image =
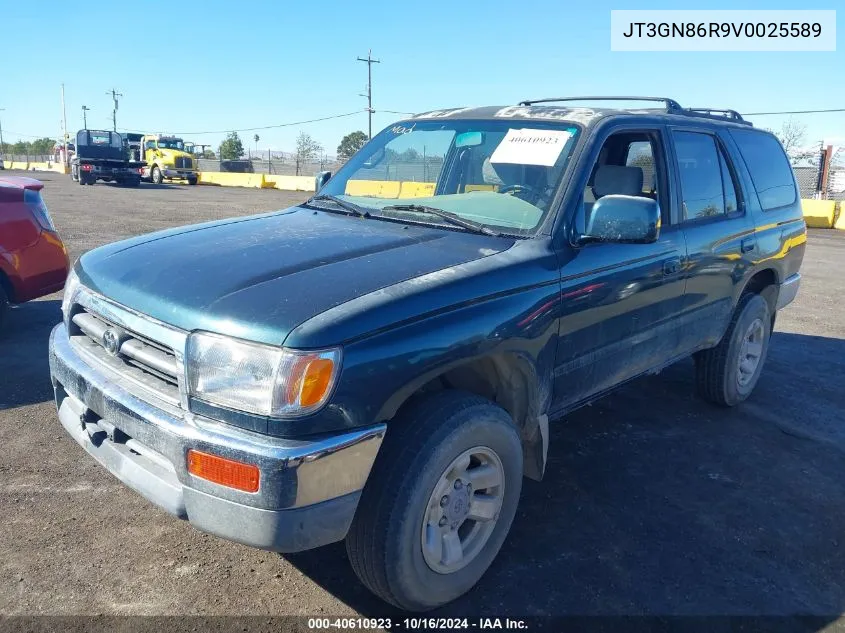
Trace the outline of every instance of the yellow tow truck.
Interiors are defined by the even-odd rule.
[[[190,185],[196,185],[198,180],[197,162],[196,157],[186,150],[184,141],[178,137],[155,134],[157,135],[144,135],[141,140],[140,160],[145,161],[147,165],[144,169],[142,177],[158,185],[166,179],[186,179]]]

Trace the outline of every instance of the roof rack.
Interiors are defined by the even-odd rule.
[[[578,101],[638,101],[663,102],[666,113],[708,118],[718,120],[725,120],[751,126],[751,122],[745,120],[737,111],[729,109],[701,108],[683,108],[676,100],[665,97],[637,96],[587,96],[583,97],[569,97],[547,98],[521,101],[518,105],[527,106],[542,103]]]
[[[730,121],[747,125],[752,125],[752,123],[744,119],[741,114],[734,110],[730,109],[696,108],[689,108],[684,110],[684,112],[694,116],[704,116],[708,118],[721,119],[721,120],[726,119]]]
[[[663,102],[667,112],[679,112],[683,109],[676,100],[664,97],[636,96],[583,96],[581,97],[570,97],[548,98],[520,101],[519,105],[529,106],[533,104],[555,102],[578,101],[642,101]]]

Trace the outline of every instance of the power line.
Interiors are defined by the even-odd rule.
[[[171,134],[186,135],[223,134],[231,132],[246,132],[280,128],[300,125],[334,119],[342,118],[360,114],[361,110],[347,113],[294,122],[247,128],[233,129],[231,128],[222,130],[206,131],[183,131],[171,132]],[[145,133],[149,130],[144,130],[125,128],[121,128],[122,131]]]
[[[845,108],[839,108],[837,109],[804,110],[798,111],[766,112],[742,113],[743,116],[755,116],[778,115],[806,114],[825,113],[836,113],[845,112]]]

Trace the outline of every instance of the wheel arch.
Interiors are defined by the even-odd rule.
[[[767,267],[756,271],[748,280],[745,284],[735,303],[738,304],[739,298],[746,294],[757,294],[762,296],[767,302],[772,321],[774,321],[778,297],[780,278],[777,270],[771,267]]]
[[[519,352],[499,352],[464,360],[457,363],[435,369],[416,378],[406,385],[384,404],[379,418],[389,420],[401,415],[403,408],[418,399],[439,391],[450,389],[460,390],[483,397],[503,408],[509,414],[520,434],[523,446],[525,476],[538,480],[543,476],[548,446],[548,420],[545,414],[546,405],[551,393],[550,381],[543,381],[532,359]]]

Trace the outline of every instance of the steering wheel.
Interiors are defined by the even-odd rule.
[[[528,185],[520,184],[512,184],[510,185],[504,185],[498,189],[498,193],[503,194],[508,194],[522,199],[529,202],[539,200],[543,194],[539,190]],[[525,198],[520,194],[528,194],[529,198]]]

